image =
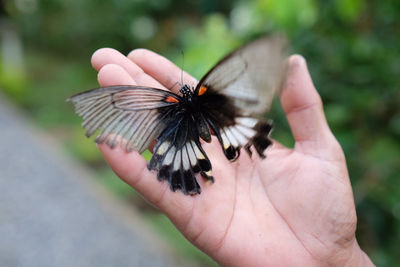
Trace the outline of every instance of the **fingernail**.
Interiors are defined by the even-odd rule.
[[[290,69],[294,69],[298,67],[300,67],[306,65],[306,62],[303,56],[296,54],[291,56],[290,56],[289,60],[290,64]]]

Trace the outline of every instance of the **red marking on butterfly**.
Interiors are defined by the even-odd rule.
[[[203,87],[202,85],[199,89],[198,95],[200,96],[204,94],[205,92],[206,94],[207,88],[207,87],[203,85]]]
[[[178,99],[172,96],[168,96],[165,100],[166,102],[171,103],[177,103],[180,101]]]

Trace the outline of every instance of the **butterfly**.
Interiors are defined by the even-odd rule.
[[[285,71],[284,56],[285,39],[281,36],[271,36],[257,39],[230,53],[217,63],[198,83],[195,87],[185,84],[181,86],[179,95],[167,90],[141,86],[112,86],[86,91],[72,96],[67,100],[73,103],[76,113],[84,119],[82,125],[86,130],[86,136],[90,138],[98,129],[100,131],[94,142],[108,144],[112,149],[119,143],[127,153],[135,150],[142,154],[152,141],[157,140],[147,169],[156,171],[158,180],[166,180],[172,191],[180,190],[185,194],[200,194],[201,188],[195,177],[198,173],[206,180],[213,182],[212,165],[199,140],[211,142],[211,136],[215,135],[227,159],[234,162],[239,156],[242,148],[251,156],[254,149],[260,158],[265,158],[264,152],[272,143],[269,137],[272,129],[272,123],[263,118],[263,114],[269,110],[273,97],[278,91]]]

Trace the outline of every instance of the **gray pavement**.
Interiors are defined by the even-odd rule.
[[[0,267],[65,266],[97,266],[174,266],[179,265],[169,252],[167,246],[158,239],[147,227],[132,207],[126,207],[107,192],[93,180],[89,172],[57,151],[57,146],[51,139],[39,133],[12,107],[0,95]]]

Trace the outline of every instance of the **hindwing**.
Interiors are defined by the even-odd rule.
[[[198,133],[196,129],[195,124],[191,117],[180,114],[175,119],[171,119],[169,124],[159,138],[152,157],[148,165],[149,169],[158,171],[158,180],[167,180],[170,186],[171,190],[176,191],[177,189],[181,190],[186,194],[193,194],[200,193],[201,189],[195,178],[195,174],[199,173],[208,180],[213,181],[211,174],[211,163],[201,146]]]
[[[227,159],[234,161],[239,157],[242,146],[251,157],[252,154],[251,147],[254,147],[257,153],[261,158],[265,158],[264,152],[267,147],[272,144],[272,142],[269,137],[273,127],[272,121],[266,121],[265,119],[256,117],[242,116],[233,112],[226,112],[226,110],[215,109],[205,111],[205,117],[210,127],[217,137]]]

